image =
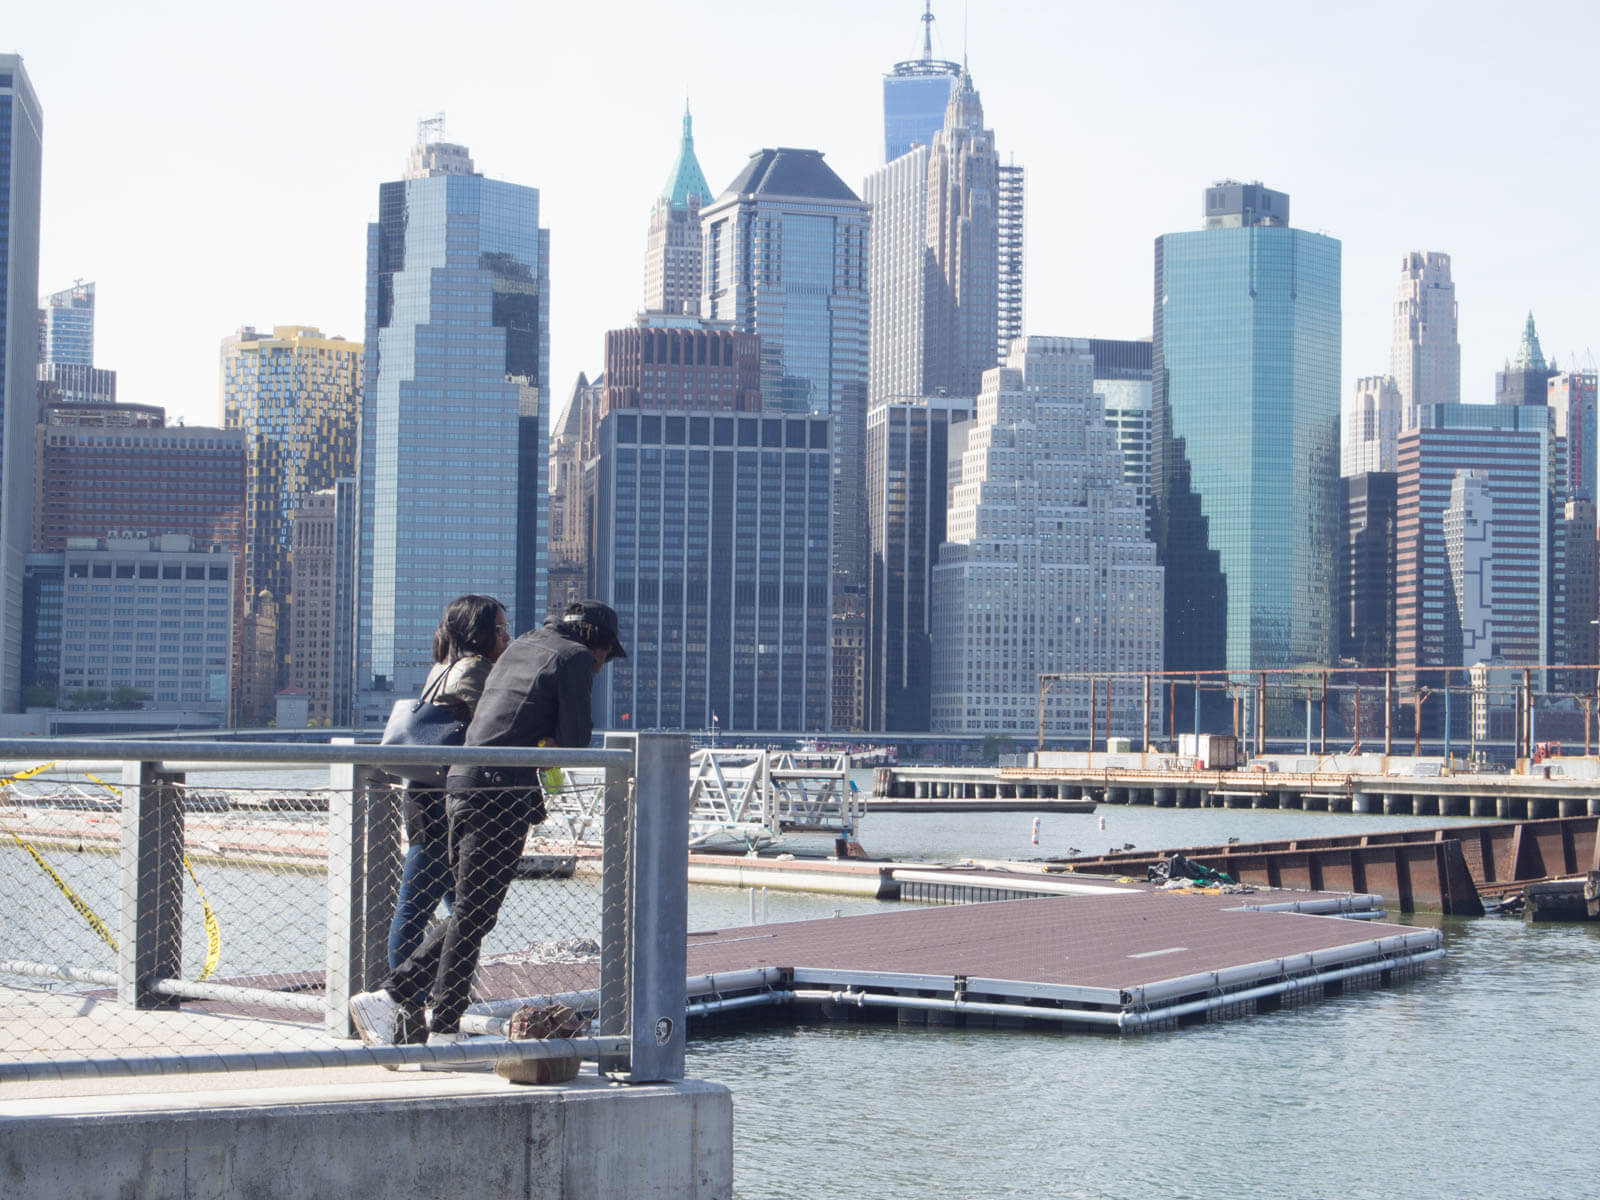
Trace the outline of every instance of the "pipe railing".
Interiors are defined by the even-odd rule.
[[[130,1012],[177,1008],[180,999],[257,1003],[321,1014],[323,1030],[341,1040],[354,1034],[347,1007],[351,995],[378,987],[387,972],[386,942],[401,854],[401,826],[389,778],[412,766],[462,765],[600,771],[604,793],[604,834],[601,861],[600,977],[597,1036],[564,1043],[597,1060],[602,1070],[635,1082],[680,1078],[683,1074],[687,873],[682,848],[688,841],[688,737],[672,734],[610,734],[603,749],[384,746],[352,743],[303,744],[60,738],[0,739],[0,761],[33,765],[46,761],[70,774],[73,763],[121,762],[120,850],[117,857],[116,971],[103,971],[77,963],[36,962],[0,932],[0,974],[115,988],[117,1005]],[[327,766],[329,770],[325,944],[320,989],[290,994],[241,982],[184,980],[180,973],[186,816],[179,789],[189,764],[232,767]],[[103,1055],[0,1062],[0,1079],[60,1078],[76,1074],[233,1069],[246,1060],[253,1068],[410,1061],[435,1054],[427,1048],[394,1048],[117,1057],[115,1066]],[[501,1033],[510,1001],[469,1012],[464,1030]],[[522,1042],[502,1042],[461,1057],[529,1058],[546,1054]]]

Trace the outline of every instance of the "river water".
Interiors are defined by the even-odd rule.
[[[697,1039],[688,1047],[688,1073],[729,1086],[734,1097],[736,1195],[745,1200],[800,1196],[898,1198],[945,1197],[1535,1197],[1600,1199],[1600,1151],[1591,1125],[1600,1106],[1600,925],[1530,925],[1510,919],[1395,918],[1443,927],[1448,954],[1411,982],[1239,1020],[1142,1036],[842,1024],[778,1025]],[[1441,818],[1237,810],[1176,810],[1102,805],[1094,814],[1042,814],[1035,845],[1032,814],[869,814],[857,836],[870,855],[936,861],[1096,854],[1129,844],[1147,849],[1442,824]],[[200,875],[221,919],[230,971],[281,962],[285,944],[304,941],[314,967],[317,945],[315,915],[324,883],[320,876],[271,875],[210,865]],[[695,887],[690,892],[691,929],[746,924],[753,907],[774,922],[893,908],[875,901],[812,895]],[[74,916],[64,916],[19,850],[0,854],[0,879],[14,898],[26,887],[55,938],[77,941],[86,966],[107,954]],[[108,860],[96,855],[56,855],[56,868],[95,905],[115,906]],[[307,938],[241,918],[279,906],[292,925],[312,924]],[[26,924],[33,906],[14,904],[11,919]],[[574,908],[593,913],[593,897],[578,897]]]

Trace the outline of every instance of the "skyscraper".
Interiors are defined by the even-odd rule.
[[[1273,668],[1327,663],[1333,660],[1336,544],[1339,530],[1338,453],[1340,338],[1340,243],[1333,238],[1288,227],[1290,197],[1259,185],[1228,181],[1205,190],[1205,229],[1156,238],[1153,356],[1154,473],[1153,526],[1167,571],[1166,662],[1174,669]]]
[[[693,149],[692,119],[686,101],[679,152],[664,187],[652,207],[645,260],[643,309],[647,312],[698,313],[701,296],[702,248],[700,209],[713,198]]]
[[[929,271],[927,186],[930,148],[919,144],[866,176],[862,196],[871,207],[869,291],[869,404],[873,407],[892,400],[916,397],[925,393]]]
[[[1457,304],[1448,253],[1412,251],[1403,258],[1394,311],[1389,371],[1398,394],[1400,418],[1404,429],[1416,428],[1417,410],[1424,404],[1460,402],[1460,350],[1457,328]],[[1391,459],[1389,465],[1365,469],[1394,470]]]
[[[942,126],[949,99],[962,72],[961,64],[933,58],[931,0],[924,0],[922,53],[919,58],[897,63],[883,81],[885,163],[896,160],[916,145],[930,145],[934,135]]]
[[[703,313],[712,320],[731,321],[736,329],[761,335],[761,390],[764,408],[797,414],[829,414],[833,423],[834,483],[833,558],[837,597],[843,589],[864,592],[867,543],[863,485],[868,327],[867,250],[870,209],[824,162],[819,151],[783,148],[760,150],[716,201],[702,210],[706,262]]]
[[[1516,356],[1506,361],[1506,366],[1495,374],[1495,403],[1502,405],[1533,405],[1544,406],[1547,402],[1548,381],[1557,373],[1546,361],[1538,339],[1533,315],[1530,310]]]
[[[1393,473],[1396,468],[1397,442],[1406,409],[1402,394],[1392,375],[1358,377],[1343,406],[1340,423],[1340,475],[1346,477],[1374,471]],[[1415,427],[1417,415],[1412,412],[1411,427]]]
[[[953,429],[948,530],[932,575],[932,729],[962,734],[1027,733],[1039,728],[1058,737],[1087,737],[1089,730],[1089,685],[1086,677],[1056,691],[1056,700],[1040,716],[1038,676],[1043,672],[1140,672],[1160,669],[1163,578],[1133,487],[1123,481],[1122,457],[1093,390],[1094,356],[1086,340],[1031,337],[1017,341],[1006,365],[986,373],[975,419]],[[1144,695],[1138,680],[1127,680],[1111,690],[1112,720],[1126,731],[1142,718]]]
[[[950,98],[943,126],[934,138],[929,161],[928,204],[929,286],[924,394],[942,390],[952,395],[976,396],[985,371],[997,363],[999,278],[998,161],[992,131],[984,128],[981,98],[964,70]]]
[[[1552,662],[1551,545],[1554,533],[1549,511],[1551,461],[1547,412],[1540,405],[1423,405],[1418,428],[1400,435],[1397,488],[1396,575],[1396,665],[1402,669],[1402,686],[1437,684],[1437,674],[1414,675],[1415,668],[1464,666],[1465,642],[1463,636],[1462,613],[1452,599],[1453,580],[1446,521],[1454,493],[1460,510],[1488,528],[1488,570],[1487,614],[1473,617],[1474,633],[1490,632],[1492,647],[1477,646],[1477,659],[1498,656],[1510,665],[1529,666]],[[1456,479],[1467,472],[1477,481],[1456,490]]]
[[[39,364],[61,364],[87,367],[94,363],[95,283],[78,281],[71,287],[46,296],[40,300]]]
[[[1593,370],[1559,372],[1549,379],[1547,396],[1555,434],[1566,441],[1566,475],[1558,483],[1565,498],[1584,497],[1592,500],[1596,498],[1597,414],[1597,387],[1600,383],[1600,374]]]
[[[21,639],[25,561],[32,535],[34,425],[37,408],[37,308],[42,149],[42,112],[19,55],[0,53],[0,712],[20,709]]]
[[[265,589],[280,606],[278,661],[279,682],[284,682],[291,621],[283,606],[291,603],[289,571],[294,515],[311,494],[330,488],[337,477],[354,475],[360,395],[361,345],[338,337],[326,337],[314,327],[283,325],[264,336],[248,325],[223,340],[221,351],[221,403],[224,427],[245,431],[249,457],[245,594],[252,599]]]
[[[972,398],[941,396],[874,405],[868,416],[867,506],[871,543],[866,672],[866,729],[894,731],[929,730],[932,668],[931,623],[932,569],[946,534],[949,439],[952,427],[972,418]]]
[[[443,608],[454,596],[470,591],[495,595],[505,604],[518,633],[539,623],[545,616],[546,401],[548,385],[549,231],[540,228],[538,189],[488,179],[476,172],[465,147],[444,142],[442,119],[424,120],[405,180],[380,185],[378,220],[368,230],[367,317],[359,458],[360,523],[355,676],[367,720],[388,710],[388,692],[418,689],[430,665],[432,636]]]
[[[829,728],[831,577],[828,559],[831,421],[825,415],[708,411],[616,408],[601,420],[596,469],[596,528],[607,531],[596,546],[596,589],[616,607],[629,655],[598,682],[596,704],[606,723],[622,727],[820,732]]]
[[[944,119],[928,147],[916,147],[867,176],[863,193],[872,206],[869,336],[869,394],[873,403],[941,394],[975,397],[984,371],[1003,359],[1009,340],[1021,331],[1021,167],[1000,167],[993,131],[984,128],[981,98],[964,70],[952,91]]]
[[[307,495],[293,515],[292,605],[289,616],[290,667],[287,683],[307,694],[308,716],[322,724],[349,725],[349,608],[354,546],[354,479],[341,478],[333,486]]]
[[[1123,481],[1133,485],[1140,508],[1148,512],[1151,446],[1151,344],[1149,340],[1088,339],[1088,343],[1094,358],[1094,390],[1101,398],[1106,422],[1114,430],[1123,465]]]

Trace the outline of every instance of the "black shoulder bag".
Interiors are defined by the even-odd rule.
[[[381,740],[381,745],[454,746],[463,744],[467,722],[456,717],[449,708],[433,703],[433,698],[442,688],[454,664],[453,660],[431,685],[425,686],[419,698],[395,700]],[[435,788],[444,786],[449,767],[409,766],[397,772],[412,787]]]

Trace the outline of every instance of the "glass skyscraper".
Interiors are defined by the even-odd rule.
[[[1230,181],[1205,190],[1205,229],[1155,239],[1152,524],[1167,572],[1166,663],[1169,669],[1271,668],[1328,664],[1335,655],[1335,564],[1340,522],[1339,474],[1340,242],[1288,226],[1288,195]]]
[[[48,295],[41,300],[39,334],[39,363],[87,367],[93,364],[95,309],[95,283],[79,281],[71,288]]]
[[[493,594],[504,602],[517,633],[540,623],[545,615],[546,411],[548,388],[548,231],[539,227],[539,190],[485,178],[475,172],[465,147],[443,142],[441,121],[426,121],[404,180],[380,185],[378,219],[368,231],[367,316],[358,472],[360,498],[355,673],[367,720],[388,710],[387,691],[416,691],[430,667],[432,635],[445,604],[465,591]]]
[[[37,407],[37,308],[42,149],[42,113],[19,56],[0,53],[0,711],[17,711],[20,706],[20,660],[25,560],[32,536],[34,427]]]
[[[885,162],[892,162],[917,145],[931,146],[934,134],[943,127],[946,108],[962,71],[961,64],[933,58],[931,33],[932,23],[931,0],[925,0],[925,9],[921,19],[924,27],[922,55],[918,58],[897,63],[883,81]]]
[[[609,669],[597,683],[596,706],[603,723],[615,727],[819,732],[830,728],[830,420],[824,416],[629,408],[612,411],[601,420],[596,461],[595,527],[604,532],[595,546],[597,590],[616,607],[629,657]]]

